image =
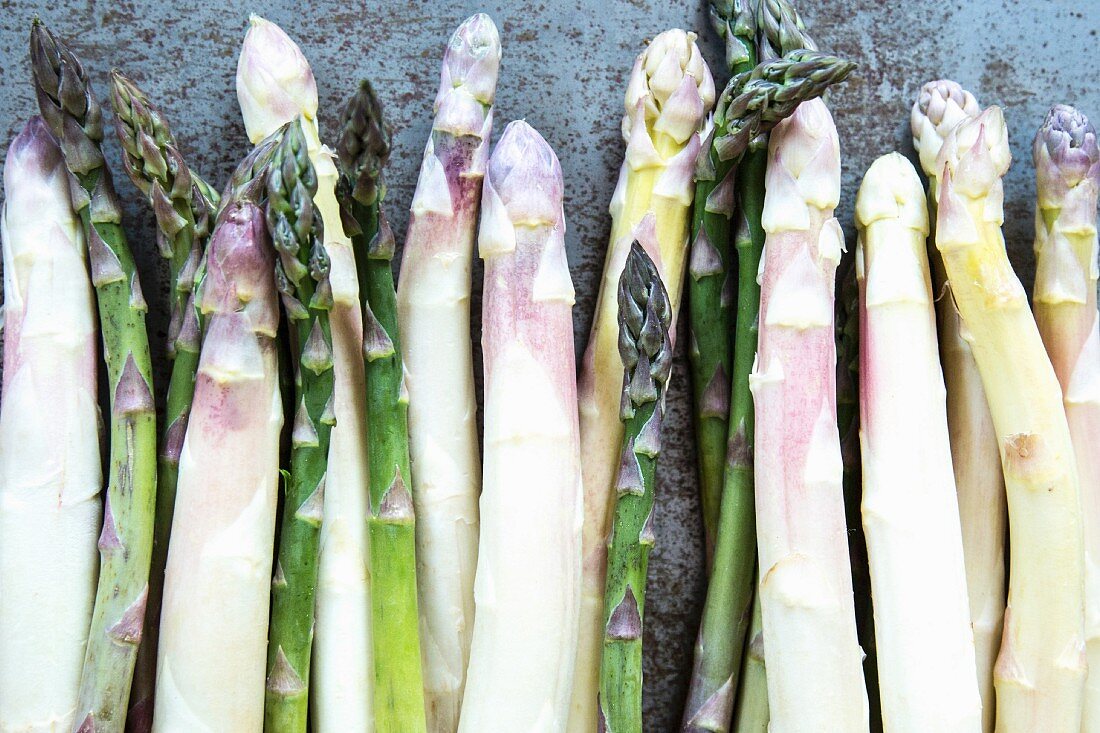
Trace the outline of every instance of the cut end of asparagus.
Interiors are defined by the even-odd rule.
[[[697,131],[701,121],[714,102],[715,90],[713,79],[698,47],[695,34],[678,29],[672,29],[659,34],[636,59],[625,97],[626,116],[623,121],[623,133],[628,142],[635,124],[644,122],[647,128],[669,135],[678,144],[682,144]]]
[[[1036,135],[1033,144],[1033,156],[1037,175],[1039,179],[1037,189],[1041,198],[1062,194],[1068,189],[1076,186],[1085,179],[1092,179],[1094,186],[1100,186],[1100,151],[1094,126],[1082,112],[1070,106],[1059,104],[1051,108]]]
[[[277,25],[257,15],[252,15],[239,58],[236,75],[236,90],[248,137],[254,144],[260,142],[274,129],[300,116],[310,120],[316,119],[318,96],[315,78],[306,58],[297,44]]]
[[[662,399],[670,375],[672,363],[672,347],[669,330],[671,326],[672,310],[666,289],[654,264],[639,242],[633,241],[618,286],[619,333],[618,348],[624,367],[622,419],[631,418],[638,407]]]
[[[956,82],[944,79],[929,82],[923,85],[911,110],[910,124],[914,147],[918,153],[923,171],[931,178],[939,177],[940,172],[936,167],[936,161],[941,147],[949,132],[962,120],[978,116],[982,111],[974,95],[964,89]]]
[[[351,195],[365,206],[374,205],[384,193],[384,187],[381,183],[381,174],[390,154],[392,131],[384,119],[381,105],[369,80],[362,80],[356,92],[347,103],[341,121],[341,131],[337,149],[341,171],[351,184]]]
[[[817,50],[817,44],[807,32],[805,24],[792,4],[787,0],[761,0],[758,7],[756,21],[760,43],[761,58],[774,58],[798,49]]]

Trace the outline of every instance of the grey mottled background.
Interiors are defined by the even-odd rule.
[[[338,0],[289,1],[199,0],[177,3],[142,0],[34,2],[30,0],[0,1],[0,130],[6,143],[35,108],[28,72],[26,46],[30,19],[37,13],[82,56],[103,97],[108,69],[116,66],[135,79],[165,111],[190,162],[210,180],[221,182],[248,148],[232,87],[236,56],[249,12],[258,12],[283,26],[302,46],[316,73],[320,90],[322,130],[331,133],[340,104],[361,76],[373,79],[397,132],[389,176],[388,208],[400,240],[430,119],[442,49],[453,28],[472,12],[488,11],[500,26],[505,50],[497,104],[498,131],[511,118],[526,118],[555,146],[565,172],[569,251],[578,298],[574,315],[578,350],[587,336],[609,225],[607,207],[623,152],[618,126],[630,63],[648,38],[673,25],[698,30],[713,68],[720,68],[720,49],[707,25],[703,0],[591,0],[410,2]],[[1100,93],[1096,85],[1100,43],[1100,7],[1095,0],[907,0],[801,0],[801,8],[822,48],[859,61],[857,75],[831,97],[844,157],[844,189],[840,217],[852,240],[852,205],[859,175],[879,155],[897,148],[909,153],[908,109],[922,82],[948,75],[976,93],[982,103],[1005,106],[1016,160],[1006,182],[1006,234],[1014,263],[1030,288],[1032,181],[1030,138],[1050,104],[1067,101],[1100,119]],[[670,397],[671,417],[662,460],[657,545],[651,566],[646,648],[647,730],[672,731],[679,717],[703,587],[699,522],[685,380],[678,380]],[[147,294],[166,291],[165,276],[153,251],[152,219],[124,178],[118,182]],[[154,306],[151,324],[157,357],[162,356],[164,310]],[[117,161],[118,149],[112,138],[107,155]]]

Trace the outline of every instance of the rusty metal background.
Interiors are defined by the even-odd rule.
[[[671,26],[699,30],[713,69],[720,69],[720,48],[706,24],[705,0],[584,0],[388,1],[194,0],[174,4],[159,0],[61,1],[3,0],[0,4],[0,130],[6,143],[35,109],[25,49],[30,19],[37,13],[82,56],[103,97],[108,70],[116,66],[135,79],[168,113],[184,152],[209,181],[222,181],[248,148],[233,90],[235,61],[249,12],[258,12],[283,26],[301,45],[312,64],[320,86],[322,131],[332,132],[339,106],[361,76],[371,77],[397,130],[389,177],[388,209],[400,241],[427,131],[442,49],[452,29],[472,12],[489,11],[501,29],[504,51],[497,106],[498,131],[510,119],[527,118],[557,149],[566,178],[567,242],[578,299],[574,314],[578,352],[588,333],[609,225],[607,210],[622,154],[619,126],[626,80],[633,58],[648,38]],[[858,73],[829,99],[840,131],[845,183],[839,218],[852,241],[852,205],[859,176],[876,156],[897,149],[910,154],[908,109],[922,82],[947,75],[973,91],[982,103],[1005,106],[1016,161],[1006,181],[1006,235],[1015,265],[1030,288],[1033,180],[1029,141],[1050,104],[1067,101],[1100,119],[1097,83],[1100,13],[1095,0],[908,0],[801,0],[801,10],[822,47],[860,62]],[[646,637],[646,704],[648,731],[673,731],[680,714],[704,586],[693,449],[685,378],[680,378],[670,394],[670,414],[660,472],[658,542],[651,565]],[[165,272],[154,253],[151,217],[124,176],[118,183],[147,294],[167,295]],[[155,306],[150,321],[159,372],[163,376],[164,309]],[[118,146],[110,139],[107,156],[118,161]],[[675,369],[686,372],[682,353]]]

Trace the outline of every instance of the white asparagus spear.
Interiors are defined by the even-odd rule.
[[[1063,401],[1079,473],[1085,544],[1085,639],[1089,665],[1082,732],[1100,730],[1100,324],[1097,312],[1097,201],[1100,184],[1100,159],[1095,128],[1078,110],[1059,104],[1051,109],[1033,142],[1033,157],[1037,178],[1036,234],[1035,241],[1036,273],[1033,303],[1036,322],[1063,392]]]
[[[70,201],[68,174],[57,144],[41,118],[33,116],[9,147],[4,173],[5,202],[2,219],[4,290],[3,402],[0,411],[0,731],[69,732],[73,722],[96,585],[98,564],[97,541],[102,515],[99,497],[102,485],[96,381],[97,324],[84,237]]]
[[[805,102],[771,133],[762,225],[767,234],[761,272],[761,314],[757,359],[750,380],[756,415],[755,471],[761,606],[772,733],[867,733],[868,703],[857,636],[842,490],[842,463],[836,411],[834,317],[834,280],[843,245],[843,233],[832,213],[840,195],[840,153],[836,129],[823,100]]]
[[[363,326],[354,256],[350,241],[343,229],[335,194],[337,172],[332,153],[319,141],[317,120],[318,96],[314,75],[301,49],[279,26],[253,14],[242,48],[237,70],[237,94],[248,136],[255,144],[295,117],[303,116],[309,154],[319,181],[314,201],[324,223],[324,244],[330,258],[330,282],[334,302],[330,312],[335,378],[334,405],[337,423],[331,434],[319,551],[315,631],[311,669],[311,719],[318,733],[343,733],[371,729],[373,718],[373,659],[370,631],[370,598],[366,520],[368,505],[368,467],[365,400],[366,390],[362,350]]]
[[[469,671],[459,730],[468,733],[487,731],[521,731],[551,733],[565,730],[572,685],[580,600],[582,504],[575,367],[571,310],[575,298],[565,252],[562,172],[556,157],[546,141],[526,123],[519,120],[508,125],[488,164],[478,248],[484,261],[483,333],[485,401],[484,490],[481,499],[481,537],[475,587],[476,614]]]
[[[921,181],[909,161],[895,152],[878,158],[865,173],[856,201],[855,219],[859,232],[856,259],[860,291],[860,430],[863,477],[862,515],[870,566],[883,725],[892,733],[980,733],[981,708],[968,603],[959,512],[951,459],[946,412],[946,393],[939,360],[926,240],[929,226],[925,196]]]
[[[283,419],[275,340],[280,315],[274,280],[274,253],[267,238],[263,211],[255,203],[234,201],[223,211],[210,242],[198,298],[206,324],[192,409],[182,451],[162,608],[153,730],[157,733],[185,733],[197,731],[259,731],[263,724],[269,596],[279,475],[279,442]]]
[[[470,327],[471,272],[475,231],[492,128],[492,111],[501,53],[498,30],[487,14],[477,14],[464,21],[451,37],[443,57],[432,131],[424,152],[403,253],[397,291],[401,347],[409,393],[408,421],[416,527],[420,630],[428,730],[437,733],[453,733],[458,724],[474,622],[474,580],[478,547],[478,497],[481,487]]]

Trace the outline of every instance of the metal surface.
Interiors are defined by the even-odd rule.
[[[567,244],[578,298],[574,314],[578,352],[587,336],[609,228],[607,209],[623,152],[619,129],[627,74],[645,39],[671,26],[697,29],[721,84],[720,49],[706,23],[704,0],[599,0],[384,2],[194,0],[178,4],[147,0],[103,2],[5,0],[0,13],[0,129],[6,144],[35,108],[26,55],[29,22],[37,12],[84,60],[104,102],[108,70],[116,66],[135,79],[168,114],[186,156],[209,180],[221,182],[248,149],[233,89],[234,64],[249,12],[259,12],[281,25],[299,42],[312,63],[320,87],[322,131],[332,133],[339,107],[361,76],[371,77],[397,129],[386,205],[400,241],[430,119],[442,49],[454,26],[474,11],[488,11],[501,27],[504,55],[497,106],[497,131],[512,118],[527,118],[557,150],[566,177]],[[1100,20],[1095,0],[960,1],[803,0],[802,11],[821,47],[860,62],[856,76],[829,98],[839,128],[844,165],[844,191],[839,215],[851,242],[854,192],[860,175],[875,157],[896,148],[911,154],[907,113],[921,82],[947,75],[973,91],[982,103],[1005,105],[1016,160],[1006,183],[1006,234],[1014,263],[1030,289],[1033,179],[1029,142],[1050,103],[1067,102],[1100,119],[1096,58]],[[647,731],[673,731],[680,713],[703,588],[700,531],[683,353],[677,362],[660,473],[656,546],[651,565],[646,635]],[[167,287],[165,272],[154,253],[152,218],[118,166],[118,148],[112,138],[107,146],[125,206],[126,222],[149,298],[160,292],[149,322],[162,377]]]

